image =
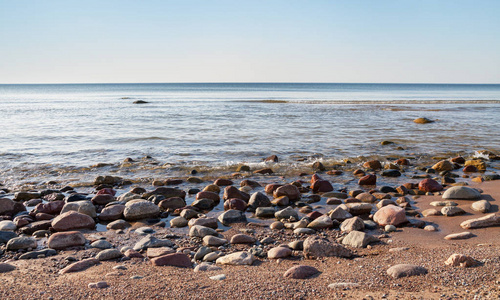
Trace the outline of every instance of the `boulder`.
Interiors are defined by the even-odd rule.
[[[378,224],[382,226],[388,225],[392,225],[397,226],[402,224],[408,222],[405,212],[403,208],[397,206],[389,205],[390,206],[385,206],[379,209],[374,215],[373,220]]]
[[[24,249],[36,249],[37,245],[37,243],[35,239],[31,237],[27,237],[21,236],[23,237],[18,237],[10,239],[7,243],[6,246],[6,250],[11,251],[19,250]]]
[[[330,242],[328,239],[315,236],[310,236],[304,241],[303,248],[303,252],[305,257],[309,259],[314,259],[320,257],[352,257],[352,252],[348,249],[339,244]]]
[[[379,242],[379,239],[371,235],[367,234],[363,232],[354,230],[355,231],[352,231],[346,236],[342,239],[342,244],[345,245],[357,248],[364,248],[369,244],[375,242]]]
[[[58,232],[51,235],[48,240],[48,247],[54,249],[58,250],[76,246],[81,246],[85,245],[86,241],[85,237],[81,232],[75,231],[68,231],[64,232]]]
[[[300,199],[301,194],[297,186],[289,184],[287,184],[277,188],[273,193],[273,197],[277,198],[281,196],[286,196],[292,201],[296,201]]]
[[[304,279],[315,275],[319,273],[319,271],[315,268],[311,266],[302,265],[298,265],[293,267],[289,269],[284,273],[284,277],[286,278],[295,279]]]
[[[97,216],[95,206],[91,203],[93,202],[86,200],[82,200],[84,201],[78,201],[67,203],[65,204],[60,213],[62,214],[69,211],[75,211],[89,216],[92,218],[96,218]]]
[[[419,182],[418,187],[420,191],[427,192],[437,192],[443,190],[443,186],[433,179],[428,178]]]
[[[397,278],[414,276],[419,275],[423,275],[428,273],[427,269],[423,267],[415,265],[409,264],[399,264],[389,268],[387,271],[387,274],[392,277],[397,279]]]
[[[131,221],[149,218],[157,218],[160,213],[159,207],[153,203],[146,200],[139,199],[135,199],[130,201],[125,204],[125,208],[123,214],[125,219]]]
[[[81,229],[95,229],[95,222],[89,215],[79,213],[75,211],[69,211],[62,214],[53,219],[51,223],[52,228],[56,231],[69,231]]]
[[[463,186],[453,186],[445,191],[442,196],[443,199],[447,199],[468,200],[476,200],[480,198],[481,197],[481,193],[475,189],[469,187]]]

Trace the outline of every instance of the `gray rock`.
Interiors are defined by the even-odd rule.
[[[360,231],[351,231],[348,235],[343,238],[342,243],[344,245],[346,245],[357,248],[365,248],[368,244],[376,242],[379,242],[379,239],[373,236]]]
[[[334,225],[333,221],[329,216],[325,215],[324,215],[317,218],[307,225],[308,228],[318,229],[329,228],[333,227]]]
[[[219,254],[216,252],[211,252],[204,256],[203,261],[207,262],[211,262],[215,261],[219,258]]]
[[[117,249],[107,249],[98,253],[95,258],[100,261],[110,260],[115,259],[122,257],[122,253]]]
[[[340,227],[341,232],[342,231],[348,233],[352,231],[359,231],[364,230],[365,226],[365,225],[362,219],[358,217],[355,217],[344,220],[341,224]]]
[[[44,250],[34,251],[28,252],[23,254],[18,258],[20,259],[36,259],[42,257],[47,257],[57,255],[57,251],[53,249],[42,249]]]
[[[331,242],[327,239],[316,236],[312,236],[307,238],[304,242],[303,247],[304,248],[303,252],[305,257],[309,259],[314,259],[320,257],[352,257],[352,252],[348,249],[339,244]]]
[[[0,244],[4,244],[8,242],[9,240],[17,237],[17,234],[11,231],[0,231]]]
[[[332,220],[336,220],[341,222],[347,219],[352,218],[352,214],[342,208],[343,207],[337,206],[336,208],[329,212],[329,216]]]
[[[199,225],[194,225],[196,226],[191,227],[189,232],[189,236],[192,237],[198,237],[202,238],[208,235],[217,236],[219,235],[215,229]]]
[[[194,272],[198,272],[213,271],[218,271],[223,269],[213,264],[207,263],[208,262],[204,262],[198,265],[194,268]]]
[[[103,249],[109,249],[113,247],[113,246],[109,241],[103,240],[98,240],[94,242],[90,245],[90,246],[94,248]]]
[[[180,228],[188,226],[188,220],[181,216],[179,216],[170,220],[170,226],[172,227],[176,227]]]
[[[290,206],[276,212],[275,213],[275,217],[277,220],[281,220],[286,219],[284,220],[293,219],[297,220],[299,219],[297,211],[296,211],[291,207]]]
[[[434,201],[430,203],[430,205],[435,207],[448,206],[455,206],[459,205],[455,202],[451,201]]]
[[[253,263],[256,259],[254,255],[249,252],[243,251],[239,251],[241,252],[237,252],[229,254],[225,256],[219,257],[216,261],[217,264],[230,265],[252,265]]]
[[[226,279],[226,275],[224,274],[220,274],[218,275],[217,275],[209,277],[209,279],[214,280],[222,280]]]
[[[455,216],[465,214],[465,211],[459,207],[457,206],[446,206],[441,209],[441,213],[445,216]]]
[[[17,238],[13,238],[8,241],[6,246],[6,250],[10,251],[14,250],[27,249],[34,249],[37,247],[37,243],[35,239],[31,237],[15,237]]]
[[[298,228],[294,229],[293,233],[298,235],[302,234],[309,235],[307,234],[312,234],[316,233],[316,230],[315,230],[311,228]]]
[[[96,219],[97,215],[96,210],[94,205],[93,205],[91,201],[87,200],[82,200],[84,201],[79,201],[67,203],[65,204],[60,213],[61,214],[62,214],[69,211],[76,211],[82,214],[84,214]]]
[[[158,239],[152,236],[146,236],[139,241],[134,245],[133,250],[138,251],[144,250],[148,248],[167,247],[171,247],[174,245],[173,242],[167,239]]]
[[[274,218],[275,212],[276,212],[274,208],[272,207],[257,207],[255,211],[255,216],[259,218]]]
[[[442,198],[445,199],[469,200],[475,200],[480,198],[481,197],[481,193],[475,189],[469,187],[463,186],[455,186],[448,189],[443,193]]]
[[[208,235],[203,237],[203,244],[207,246],[214,246],[216,247],[221,246],[229,242],[225,239],[210,235]]]
[[[422,275],[427,274],[428,270],[423,267],[415,265],[407,264],[399,264],[389,268],[386,273],[394,278],[408,277],[411,276]]]
[[[14,231],[18,228],[17,227],[12,221],[8,220],[3,220],[5,221],[0,221],[0,231]]]
[[[247,223],[247,219],[244,212],[243,212],[239,210],[232,210],[232,209],[226,211],[219,215],[218,219],[222,224],[227,225],[235,223]]]
[[[110,223],[105,227],[109,230],[122,230],[127,228],[131,226],[129,222],[119,219],[121,220],[119,220],[114,221]]]
[[[473,203],[472,202],[471,208],[475,211],[482,212],[480,213],[485,213],[489,211],[491,207],[491,204],[486,200],[481,200]]]
[[[195,253],[194,258],[196,260],[203,260],[203,259],[207,254],[212,252],[212,249],[208,247],[203,246],[198,249],[199,250]]]
[[[197,225],[199,225],[215,229],[219,228],[218,227],[217,218],[201,217],[199,218],[193,218],[189,220],[188,225],[190,227]]]
[[[154,229],[150,227],[146,226],[138,228],[135,231],[136,234],[141,235],[146,235],[155,233]]]
[[[12,271],[16,269],[16,267],[7,263],[0,263],[0,273],[6,273]]]
[[[249,200],[248,204],[248,208],[255,210],[259,207],[267,207],[271,206],[271,203],[268,197],[264,194],[260,192],[254,192],[256,193],[252,194]]]
[[[148,218],[153,218],[157,217],[160,213],[159,207],[153,203],[146,200],[135,199],[130,201],[125,204],[125,209],[123,213],[125,220],[138,220]]]

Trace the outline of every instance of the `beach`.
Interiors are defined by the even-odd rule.
[[[1,265],[2,299],[135,299],[139,298],[206,299],[234,298],[251,299],[494,299],[498,298],[499,234],[498,220],[482,228],[465,229],[461,225],[465,221],[486,216],[497,216],[500,187],[498,183],[498,158],[494,153],[480,152],[474,157],[437,157],[427,167],[415,164],[413,159],[379,160],[329,165],[317,162],[305,168],[282,174],[278,156],[269,156],[260,169],[242,165],[221,173],[199,170],[178,177],[144,178],[136,182],[103,173],[91,182],[46,182],[35,189],[3,186],[3,229],[17,223],[14,233],[21,239],[36,241],[36,248],[28,243],[16,250],[7,240],[2,247]],[[445,192],[455,186],[473,194],[469,200],[443,199]],[[387,270],[399,264],[409,264],[416,268],[419,274],[390,275]],[[386,207],[397,207],[398,217],[389,221],[394,227],[387,225],[376,213]],[[471,265],[445,265],[452,254],[466,255]],[[18,217],[5,210],[9,203],[21,203],[30,211],[31,218],[19,208]],[[284,275],[290,268],[309,265],[314,268],[312,273]],[[484,200],[491,206],[481,212],[472,209],[470,204]],[[247,260],[222,260],[243,252]],[[450,235],[465,232],[471,233],[459,239],[444,239]],[[352,231],[364,236],[345,243]],[[121,206],[126,209],[115,213],[103,212]],[[467,165],[475,165],[475,172],[463,172]],[[55,244],[57,251],[50,253],[42,252]],[[219,236],[208,243],[207,235]],[[201,261],[209,254],[211,263]],[[306,240],[321,239],[314,244]],[[320,250],[312,249],[320,243]]]

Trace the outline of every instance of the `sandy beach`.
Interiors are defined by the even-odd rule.
[[[215,256],[215,270],[198,271],[201,260],[195,260],[206,239],[192,233],[193,222],[189,227],[172,228],[172,215],[203,204],[196,200],[193,192],[205,193],[199,190],[188,190],[193,184],[182,180],[182,188],[175,191],[187,190],[190,206],[177,209],[167,209],[171,216],[163,221],[157,216],[134,220],[124,212],[115,219],[126,219],[131,226],[116,230],[102,228],[109,223],[94,217],[100,225],[97,230],[75,229],[86,238],[81,246],[62,245],[54,255],[39,255],[32,259],[21,259],[22,255],[34,250],[30,247],[12,251],[6,244],[1,246],[0,267],[1,299],[261,299],[497,299],[500,295],[498,274],[499,270],[500,227],[496,226],[466,230],[460,226],[464,221],[498,213],[499,181],[473,182],[471,178],[482,176],[480,172],[459,184],[480,193],[475,200],[442,199],[445,190],[429,192],[408,189],[406,196],[395,192],[382,193],[379,186],[364,186],[346,191],[346,199],[326,200],[327,192],[313,192],[314,179],[324,182],[311,173],[300,177],[299,197],[288,205],[274,207],[276,212],[291,206],[299,218],[282,219],[280,224],[291,228],[280,229],[276,218],[256,218],[248,210],[248,221],[221,225],[222,210],[207,211],[206,216],[190,220],[212,220],[199,224],[216,224],[219,237],[225,241],[219,246],[206,247],[208,252]],[[244,176],[234,173],[234,177],[218,178],[216,186],[207,180],[195,186],[205,186],[205,190],[216,190],[222,204],[226,198],[235,199],[234,195],[241,196],[246,211],[253,201],[245,197],[270,186],[269,177],[256,174]],[[393,201],[387,206],[404,207],[405,221],[392,228],[383,225],[373,212],[382,210],[381,201]],[[313,237],[322,238],[324,242],[349,251],[349,257],[325,252],[314,257],[306,255],[307,240]],[[388,269],[399,264],[408,264],[425,270],[420,276],[388,275]],[[339,205],[352,213],[346,221],[328,217],[328,225],[309,226],[326,215]],[[455,216],[433,215],[423,216],[432,208],[438,213],[443,208],[434,204],[440,201],[452,201],[454,206],[462,210]],[[77,218],[85,212],[72,215],[68,228],[55,230],[59,226],[53,218],[48,235],[73,234]],[[285,272],[295,266],[312,266],[316,271],[301,279],[286,277]],[[69,196],[78,194],[66,193],[64,205],[85,202],[93,203],[102,217],[104,207],[95,193],[85,196],[90,200],[68,201]],[[475,265],[466,267],[446,265],[445,261],[455,253],[468,256]],[[252,253],[252,263],[243,265],[239,262],[224,263],[219,259],[241,252]],[[369,242],[357,247],[344,242],[352,230],[369,235]],[[168,240],[169,246],[149,246],[133,251],[139,241],[146,237],[153,237],[162,241]],[[124,201],[123,197],[131,188],[116,186],[121,197],[106,196],[115,207],[119,200],[126,202],[124,207],[137,200]],[[350,203],[368,203],[374,207],[371,213],[355,214]],[[68,266],[91,259],[96,261],[75,272],[63,272]],[[485,213],[472,210],[471,204],[480,200],[485,200],[491,205]],[[155,247],[160,253],[160,258],[176,252],[179,256],[165,262],[155,262],[157,254],[148,251]],[[367,191],[381,199],[366,201],[350,197]],[[46,249],[52,241],[46,237],[38,237],[36,251]],[[112,190],[113,184],[102,184],[94,189],[101,196]],[[446,236],[467,231],[473,234],[467,238],[447,240]],[[343,227],[350,219],[365,221],[362,229],[353,224]],[[173,190],[167,186],[149,186],[144,191]],[[106,258],[98,253],[113,250],[119,255]],[[109,241],[108,250],[97,247],[96,241]],[[279,247],[286,253],[273,258],[272,249]],[[256,186],[237,189],[245,179]],[[227,208],[238,208],[239,201],[226,202]],[[367,174],[380,175],[382,171],[365,168]],[[5,198],[19,199],[21,194],[7,193]],[[272,202],[281,197],[275,193],[266,195]],[[404,196],[410,204],[394,202]],[[12,221],[5,215],[2,227]],[[22,238],[23,225],[15,230]],[[57,201],[52,198],[38,205]],[[325,172],[318,172],[319,176],[327,176]],[[435,227],[435,231],[429,231],[429,226]],[[305,220],[305,226],[297,225]],[[36,215],[43,219],[46,215]]]

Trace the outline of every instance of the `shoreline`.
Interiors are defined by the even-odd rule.
[[[372,214],[359,215],[365,222],[373,220],[373,211],[380,210],[374,206],[382,201],[407,197],[410,201],[406,211],[407,218],[414,221],[398,225],[395,232],[384,232],[384,226],[367,227],[362,231],[381,240],[360,248],[344,245],[354,254],[351,258],[333,257],[307,259],[299,248],[291,250],[291,256],[275,259],[258,256],[251,266],[215,264],[222,268],[218,271],[194,272],[192,268],[202,262],[197,261],[186,268],[152,265],[153,257],[147,258],[147,250],[139,251],[143,258],[127,257],[124,253],[115,259],[103,260],[98,264],[76,273],[58,274],[62,269],[72,263],[96,256],[102,251],[88,244],[103,239],[110,242],[113,250],[132,246],[145,236],[137,233],[141,230],[152,230],[154,238],[171,240],[175,251],[192,259],[202,245],[201,238],[189,236],[189,227],[171,228],[169,222],[179,213],[171,209],[169,214],[142,220],[127,220],[132,226],[121,230],[80,230],[88,242],[83,246],[63,248],[54,256],[25,260],[18,257],[30,250],[10,251],[1,246],[0,262],[15,266],[15,270],[0,274],[0,281],[5,288],[0,293],[2,299],[28,298],[33,299],[102,298],[125,299],[148,298],[196,299],[239,298],[310,299],[331,298],[354,299],[410,299],[418,296],[427,299],[467,299],[480,296],[486,299],[498,297],[499,268],[500,230],[498,226],[471,230],[473,237],[461,240],[444,240],[445,235],[466,231],[459,226],[463,221],[498,212],[500,193],[499,181],[473,182],[473,178],[495,174],[498,161],[490,161],[485,173],[475,173],[467,178],[461,170],[463,163],[457,164],[460,168],[447,173],[430,173],[413,166],[405,167],[403,174],[412,174],[413,178],[402,176],[386,181],[381,174],[385,169],[376,170],[354,164],[352,168],[362,169],[366,174],[376,173],[378,184],[365,186],[356,184],[360,177],[353,175],[350,169],[342,169],[342,175],[327,174],[335,168],[328,166],[322,172],[317,164],[317,173],[322,179],[330,182],[335,192],[361,193],[370,191],[382,200],[369,201],[373,206]],[[135,186],[145,188],[146,193],[161,188],[177,188],[186,192],[185,200],[188,207],[195,201],[195,189],[200,190],[208,186],[216,179],[232,181],[219,187],[219,197],[223,198],[223,190],[230,186],[239,187],[243,180],[258,181],[261,187],[241,188],[250,194],[264,191],[264,187],[272,183],[286,184],[294,182],[301,188],[301,200],[290,204],[298,214],[296,221],[306,219],[309,224],[312,220],[311,211],[323,215],[341,205],[351,203],[353,197],[330,202],[323,192],[314,192],[308,189],[315,170],[309,169],[308,173],[288,176],[279,173],[268,175],[255,174],[254,170],[224,175],[218,174],[207,175],[202,172],[184,177],[172,185],[167,185],[168,178],[163,177],[163,185],[149,181],[124,185],[100,182],[96,185],[75,185],[74,191],[93,199],[97,190],[112,188],[118,192],[116,196],[123,196]],[[314,236],[324,237],[335,244],[348,233],[338,229],[338,224],[326,229],[315,229],[313,234],[296,233],[291,229],[270,229],[270,224],[276,222],[276,218],[256,219],[251,211],[246,211],[247,222],[217,226],[220,236],[228,241],[238,234],[245,234],[255,240],[249,244],[227,243],[220,247],[211,247],[221,257],[240,251],[260,251],[268,254],[272,248]],[[425,193],[410,189],[405,195],[392,192],[380,193],[382,186],[396,187],[409,182],[417,183],[425,179],[455,178],[458,184],[482,190],[480,198],[488,201],[492,206],[487,213],[478,213],[470,208],[472,200],[453,200],[466,214],[455,216],[421,216],[423,211],[436,207],[429,205],[435,201],[442,201],[442,191]],[[427,275],[415,276],[395,279],[386,274],[387,268],[400,263],[416,264],[427,269]],[[453,252],[468,255],[481,263],[477,266],[468,268],[447,266],[443,263]],[[320,272],[306,279],[290,279],[283,277],[284,272],[296,265],[310,265]],[[224,212],[224,199],[212,209],[204,212],[207,218],[216,218]],[[47,249],[48,238],[38,238],[38,249]],[[92,288],[87,284],[106,281],[106,288]],[[438,231],[422,230],[423,225],[434,225]],[[225,274],[226,280],[213,280],[208,277]],[[1,196],[5,198],[16,197],[13,191]],[[98,214],[105,206],[95,204]],[[113,269],[121,264],[127,269],[121,270]],[[261,243],[267,238],[273,239],[271,243]],[[276,195],[266,194],[269,199],[276,199]],[[202,180],[190,182],[189,177]],[[275,207],[276,212],[287,205]],[[338,178],[346,178],[339,185]],[[453,184],[449,183],[444,186],[449,189]],[[50,235],[57,234],[51,230]]]

